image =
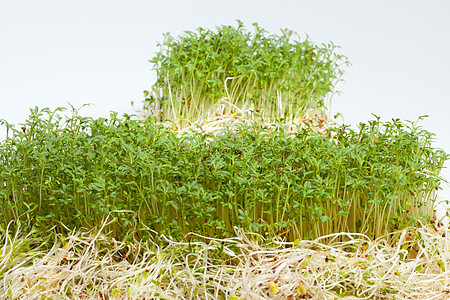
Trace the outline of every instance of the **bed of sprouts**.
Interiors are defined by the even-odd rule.
[[[281,238],[266,240],[261,236],[258,243],[251,235],[236,228],[236,237],[225,239],[215,239],[203,236],[197,236],[196,242],[188,242],[189,234],[180,243],[154,232],[154,240],[122,242],[111,239],[108,233],[103,231],[104,226],[95,231],[74,231],[66,236],[16,232],[5,231],[1,236],[1,270],[0,291],[4,299],[239,299],[443,299],[450,294],[450,237],[448,229],[440,226],[438,221],[431,224],[421,224],[392,234],[400,236],[396,245],[389,245],[384,237],[374,240],[363,234],[353,233],[338,233],[312,240],[297,240],[293,242],[286,242]]]
[[[308,39],[301,40],[298,34],[288,29],[283,29],[279,35],[270,35],[256,23],[253,23],[254,31],[249,33],[242,22],[238,21],[238,26],[219,26],[214,30],[199,28],[195,31],[186,31],[176,38],[167,33],[162,43],[158,44],[161,48],[150,61],[157,74],[157,80],[150,91],[144,91],[147,110],[162,120],[171,120],[177,129],[188,126],[216,104],[219,99],[228,98],[223,108],[223,114],[234,113],[236,107],[250,106],[265,119],[271,121],[283,119],[289,122],[300,119],[309,108],[320,109],[330,104],[332,96],[336,93],[335,86],[340,80],[344,72],[341,67],[350,65],[346,57],[335,52],[338,47],[332,43],[316,45]]]
[[[110,119],[84,117],[75,112],[65,120],[55,111],[35,108],[22,128],[17,129],[6,123],[10,134],[0,146],[0,196],[3,201],[0,210],[3,227],[11,221],[20,221],[26,229],[47,229],[55,226],[61,233],[65,228],[96,227],[111,210],[119,211],[105,229],[121,240],[135,236],[146,238],[145,226],[177,239],[191,232],[212,237],[231,237],[236,227],[270,237],[285,232],[288,240],[311,239],[337,232],[363,232],[375,239],[390,232],[414,225],[417,220],[427,223],[441,182],[439,172],[448,156],[442,150],[431,148],[432,135],[414,122],[381,122],[377,119],[360,125],[357,131],[344,126],[336,127],[316,114],[294,127],[284,123],[272,124],[244,119],[245,115],[220,119],[212,116],[204,121],[205,127],[191,128],[175,131],[152,119],[141,121],[112,113]]]

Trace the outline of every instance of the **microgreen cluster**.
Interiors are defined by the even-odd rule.
[[[191,232],[214,237],[231,237],[236,227],[267,236],[285,233],[287,240],[314,238],[336,232],[362,232],[374,238],[414,224],[418,220],[425,220],[431,207],[425,205],[433,202],[435,189],[439,189],[440,179],[438,173],[448,156],[442,151],[431,147],[432,134],[413,123],[403,123],[398,120],[383,123],[376,119],[365,124],[361,123],[357,131],[345,126],[333,128],[322,134],[299,127],[295,134],[280,127],[272,130],[256,123],[252,126],[241,126],[236,130],[224,130],[221,134],[193,133],[183,135],[161,125],[153,117],[141,122],[126,115],[120,119],[115,112],[108,118],[94,119],[80,116],[75,110],[72,117],[63,120],[58,111],[42,110],[35,108],[22,128],[18,129],[4,122],[8,130],[8,138],[0,144],[0,215],[4,228],[10,220],[21,220],[24,225],[36,228],[49,228],[57,224],[60,230],[83,226],[91,228],[101,223],[111,211],[118,211],[106,228],[116,237],[127,238],[132,236],[143,237],[150,228],[178,239]]]
[[[216,31],[200,28],[195,32],[187,31],[176,38],[167,33],[163,43],[159,45],[161,50],[150,61],[157,73],[157,80],[151,92],[144,91],[147,108],[163,120],[169,119],[175,122],[175,126],[181,128],[200,117],[221,99],[226,98],[231,104],[224,109],[223,114],[233,112],[233,105],[241,108],[250,107],[264,118],[296,120],[309,109],[323,109],[328,96],[331,100],[335,85],[343,73],[340,66],[349,64],[345,57],[334,52],[337,47],[332,43],[318,46],[308,40],[300,41],[297,34],[287,29],[282,30],[280,35],[266,35],[266,31],[254,23],[254,33],[246,32],[243,23],[239,21],[237,28],[230,26],[219,26]]]

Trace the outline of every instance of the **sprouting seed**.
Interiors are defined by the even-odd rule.
[[[269,288],[272,293],[277,294],[278,292],[278,288],[275,282],[274,281],[270,281],[269,284]]]
[[[298,295],[301,296],[305,296],[307,293],[307,289],[305,285],[304,286],[303,282],[300,282],[298,288],[297,286],[297,290],[296,290]]]

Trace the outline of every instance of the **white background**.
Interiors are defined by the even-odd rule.
[[[68,101],[77,108],[89,102],[95,105],[81,110],[83,115],[107,117],[110,111],[133,114],[130,101],[140,104],[143,90],[151,88],[156,76],[149,61],[158,49],[156,44],[163,41],[163,33],[169,32],[174,35],[201,27],[212,29],[220,25],[236,25],[235,19],[241,19],[248,29],[252,30],[251,23],[256,22],[270,33],[278,35],[280,28],[289,28],[317,44],[331,42],[341,46],[340,53],[348,57],[353,66],[347,69],[344,80],[337,88],[343,93],[333,99],[332,113],[342,112],[345,122],[354,125],[372,119],[371,113],[381,116],[383,121],[393,118],[415,121],[420,115],[430,115],[422,124],[426,130],[436,133],[435,145],[450,153],[449,109],[450,65],[450,1],[379,0],[373,1],[349,0],[247,1],[243,0],[211,1],[175,1],[171,0],[149,1],[79,0],[75,1],[55,0],[24,1],[18,0],[0,0],[0,118],[12,123],[24,122],[31,107],[68,107]],[[448,169],[442,173],[450,178]],[[4,130],[1,130],[0,139],[4,138]]]

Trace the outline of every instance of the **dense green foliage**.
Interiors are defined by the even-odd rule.
[[[433,199],[434,190],[439,187],[438,173],[447,157],[443,151],[431,148],[432,134],[411,123],[406,124],[396,120],[385,123],[376,120],[360,125],[357,131],[345,126],[332,129],[324,136],[299,127],[295,134],[280,127],[276,129],[264,128],[255,123],[253,127],[241,127],[234,131],[225,131],[219,135],[196,133],[180,135],[157,124],[155,119],[149,119],[144,122],[112,113],[110,119],[95,119],[79,116],[75,111],[72,117],[62,120],[57,111],[41,110],[36,108],[21,129],[16,129],[3,121],[8,129],[8,138],[0,144],[0,219],[4,228],[10,220],[19,219],[27,226],[48,228],[55,225],[60,228],[98,225],[112,210],[124,210],[113,214],[118,222],[107,225],[116,236],[145,235],[146,227],[178,237],[192,231],[213,236],[228,236],[233,234],[233,226],[270,235],[288,230],[289,239],[316,237],[333,232],[348,231],[365,232],[374,237],[413,224],[416,218],[422,218],[421,205]]]
[[[158,45],[162,48],[150,61],[157,73],[157,81],[153,87],[153,94],[145,92],[146,100],[163,120],[169,119],[175,122],[178,127],[184,127],[189,121],[194,121],[220,100],[225,98],[230,105],[226,106],[224,114],[233,110],[233,104],[241,108],[251,106],[265,118],[283,118],[289,120],[295,120],[310,108],[324,108],[327,95],[331,97],[335,86],[343,73],[341,66],[349,63],[345,57],[335,53],[336,46],[331,43],[318,46],[308,40],[300,41],[296,33],[287,29],[282,30],[280,35],[265,35],[266,31],[254,23],[254,33],[246,32],[242,23],[238,21],[238,27],[226,26],[217,27],[217,31],[201,28],[195,32],[187,31],[176,38],[166,33],[164,43]]]

